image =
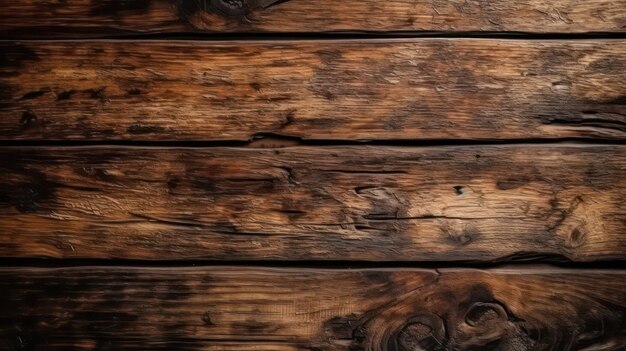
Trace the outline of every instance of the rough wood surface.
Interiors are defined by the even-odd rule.
[[[131,42],[125,41],[0,43],[0,135],[2,139],[144,140],[246,140],[260,133],[274,133],[312,139],[493,139],[584,137],[624,138],[626,134],[626,40],[568,41],[484,40],[478,39],[413,39],[409,40],[298,41],[288,42]]]
[[[71,36],[96,37],[125,34],[199,32],[306,32],[361,31],[374,32],[397,31],[436,31],[457,32],[480,31],[501,32],[505,31],[542,33],[551,32],[577,33],[586,32],[624,32],[626,25],[626,0],[501,0],[479,1],[455,0],[315,0],[68,0],[12,0],[0,2],[0,35],[7,37],[51,37]]]
[[[207,258],[225,260],[245,259],[316,260],[491,260],[510,256],[514,258],[561,257],[580,261],[626,259],[626,209],[623,190],[626,185],[626,148],[621,146],[547,145],[512,146],[404,147],[293,147],[276,149],[216,148],[30,147],[0,148],[0,257],[23,257],[162,259]]]
[[[68,269],[0,268],[0,346],[5,350],[286,350],[454,351],[477,350],[519,351],[544,350],[589,350],[617,351],[626,348],[626,275],[625,271],[567,270],[545,268],[476,270],[462,269],[423,270],[413,269],[367,269],[347,270],[234,268],[224,267],[178,268],[85,267]]]

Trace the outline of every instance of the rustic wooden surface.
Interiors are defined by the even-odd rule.
[[[7,37],[95,37],[147,33],[212,32],[309,32],[358,31],[375,32],[398,31],[429,31],[462,32],[482,31],[501,32],[509,31],[542,33],[551,32],[573,33],[594,32],[624,32],[626,27],[626,1],[622,0],[493,0],[489,1],[443,0],[315,0],[68,0],[14,0],[0,2],[0,35]]]
[[[273,133],[312,139],[495,139],[586,137],[622,139],[626,136],[626,40],[549,41],[463,39],[401,39],[379,40],[256,42],[123,41],[35,42],[0,43],[0,135],[6,140],[246,140],[260,133]]]
[[[92,267],[53,269],[7,267],[0,269],[0,301],[3,313],[0,319],[0,347],[7,350],[344,350],[400,351],[419,350],[490,350],[513,351],[540,350],[622,350],[626,336],[626,272],[619,270],[567,270],[537,267],[532,269],[506,268],[487,270],[457,269],[424,270],[410,269],[360,269],[346,270],[249,268],[245,267],[171,268]]]
[[[221,148],[54,147],[0,148],[0,169],[3,179],[0,189],[0,257],[24,257],[159,259],[208,258],[212,259],[363,260],[491,260],[499,258],[556,256],[579,261],[626,259],[625,215],[626,147],[579,145],[550,145],[423,147],[348,146],[326,147],[292,147],[281,149]]]
[[[618,351],[626,350],[626,36],[626,0],[0,0],[0,351],[148,350],[217,351]],[[566,262],[568,268],[518,263],[522,261]]]

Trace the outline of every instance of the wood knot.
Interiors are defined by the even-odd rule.
[[[179,18],[197,29],[204,29],[213,30],[218,26],[247,23],[251,21],[250,16],[255,11],[267,8],[276,4],[282,3],[285,0],[206,0],[198,1],[178,0],[176,4],[176,11]]]
[[[177,7],[178,15],[183,19],[189,21],[192,25],[199,26],[203,25],[203,22],[216,20],[212,15],[226,19],[244,20],[249,13],[253,10],[256,5],[256,1],[242,0],[215,0],[193,1],[189,1],[179,0]]]
[[[490,347],[496,345],[505,345],[516,341],[512,339],[510,333],[513,326],[509,321],[509,317],[504,307],[497,303],[490,303],[476,302],[468,308],[464,319],[457,326],[455,330],[452,342],[464,350],[492,349]]]
[[[509,319],[506,311],[501,305],[494,303],[487,303],[477,302],[470,307],[467,312],[465,318],[465,322],[472,327],[490,327]]]
[[[249,7],[246,0],[215,0],[211,2],[216,10],[226,17],[237,17],[245,15],[249,11]]]
[[[391,339],[388,349],[392,350],[403,351],[428,350],[434,349],[433,345],[441,345],[446,335],[444,322],[438,315],[431,313],[426,313],[417,316],[409,320],[400,330],[395,337]]]
[[[204,324],[204,325],[209,326],[214,326],[215,324],[212,320],[210,315],[208,311],[202,315],[201,319]]]
[[[38,120],[37,116],[31,112],[27,111],[22,114],[22,116],[20,120],[20,125],[21,129],[28,129],[36,125]]]
[[[450,225],[445,225],[441,227],[441,232],[445,235],[447,240],[455,245],[463,246],[468,245],[478,240],[481,235],[480,231],[474,227],[468,227],[456,228]]]
[[[584,231],[579,227],[573,229],[570,235],[570,239],[568,243],[568,246],[572,248],[576,248],[581,246],[585,243],[586,239],[586,235]]]

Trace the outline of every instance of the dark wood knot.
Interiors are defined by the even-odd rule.
[[[507,344],[510,340],[511,325],[508,314],[503,306],[497,303],[490,303],[476,302],[468,308],[464,319],[456,328],[453,338],[454,344],[463,350],[468,349],[483,349],[490,345]]]
[[[405,324],[391,341],[392,345],[387,349],[401,351],[437,350],[442,344],[446,334],[444,322],[438,315],[431,313],[424,313],[412,318]]]
[[[179,15],[183,18],[189,19],[191,17],[198,14],[215,14],[221,17],[229,19],[237,19],[242,20],[253,11],[269,7],[282,2],[285,0],[213,0],[193,1],[179,0],[177,4],[177,10]]]
[[[210,2],[212,3],[214,8],[227,17],[235,17],[244,15],[248,12],[249,8],[247,1],[243,0],[215,0]]]
[[[22,116],[20,120],[20,125],[21,129],[28,129],[36,125],[38,121],[38,120],[37,116],[33,113],[29,111],[27,111],[22,114]]]
[[[391,351],[441,351],[450,349],[469,350],[480,349],[494,343],[506,342],[508,324],[509,316],[504,307],[498,303],[476,302],[470,306],[456,323],[453,318],[446,323],[439,315],[432,313],[424,313],[409,319],[389,341],[387,349]],[[446,325],[452,326],[452,330],[446,330]]]
[[[491,327],[495,323],[499,323],[508,320],[508,315],[505,309],[500,305],[496,303],[487,303],[477,302],[470,307],[467,312],[465,318],[465,322],[469,325],[476,328]]]
[[[178,0],[176,7],[177,7],[177,12],[180,18],[189,22],[195,26],[202,26],[203,21],[209,21],[204,16],[213,14],[223,18],[242,20],[249,14],[253,5],[250,0],[210,0],[196,1]]]

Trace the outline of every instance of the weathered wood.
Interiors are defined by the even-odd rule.
[[[60,269],[4,268],[0,269],[0,345],[3,350],[351,350],[394,351],[431,350],[438,351],[487,350],[512,351],[548,350],[623,350],[626,346],[626,271],[566,270],[548,268],[475,270],[362,269],[352,270],[234,268],[223,267],[175,268],[85,267]]]
[[[500,32],[507,31],[540,33],[553,32],[575,33],[588,32],[623,32],[626,27],[626,0],[529,0],[525,1],[505,0],[477,1],[455,0],[340,0],[160,0],[13,0],[0,2],[0,35],[7,37],[98,37],[125,34],[199,32],[310,32],[359,31],[376,32],[399,31],[439,31],[452,32],[485,31]]]
[[[313,260],[492,260],[502,258],[562,257],[579,261],[626,259],[625,220],[626,146],[555,145],[519,146],[401,147],[294,147],[276,149],[214,148],[27,147],[0,148],[0,257],[23,257],[159,259],[208,258],[222,260],[248,259]]]
[[[493,139],[585,137],[626,138],[626,40],[560,41],[422,39],[414,40],[254,42],[29,42],[0,44],[0,135],[2,139],[179,140],[246,140],[260,133],[274,133],[313,139]]]

